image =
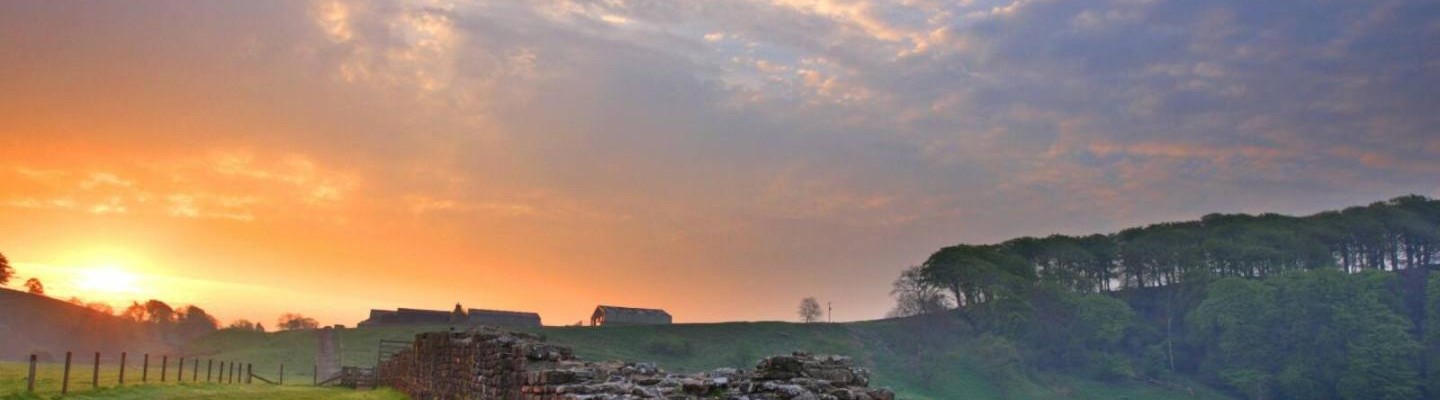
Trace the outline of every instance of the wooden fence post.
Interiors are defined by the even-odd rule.
[[[36,372],[37,357],[35,354],[31,354],[29,360],[29,365],[27,383],[27,392],[34,392]]]
[[[142,383],[148,382],[148,362],[149,358],[148,353],[144,353],[143,356],[142,379]]]
[[[207,384],[211,382],[212,371],[213,367],[213,359],[207,359],[207,372],[206,376],[207,380]]]
[[[222,360],[219,364],[218,373],[216,383],[224,383],[225,379],[226,367],[226,362]]]
[[[162,355],[162,367],[160,379],[161,382],[165,382],[167,378],[168,370],[168,355]]]
[[[284,367],[283,362],[281,365],[280,363],[279,374],[279,385],[283,385],[284,383]]]
[[[177,377],[176,379],[177,383],[183,383],[183,374],[184,360],[183,356],[178,358],[177,363]]]
[[[312,364],[312,386],[318,386],[318,364]]]
[[[228,383],[234,383],[235,370],[236,368],[234,361],[230,361],[229,364],[230,365],[229,372],[229,378],[227,382]]]
[[[100,352],[94,352],[94,358],[92,376],[92,389],[98,389],[98,376],[100,356]]]
[[[192,382],[197,382],[198,380],[198,359],[192,359]]]
[[[247,363],[245,367],[246,372],[245,373],[244,383],[249,384],[253,382],[253,364]],[[283,364],[282,366],[282,375],[283,373]]]
[[[125,374],[127,359],[127,352],[122,352],[120,360],[119,379],[119,385],[123,387],[124,383]]]
[[[72,354],[69,350],[66,354],[63,376],[62,381],[62,395],[68,393],[68,385],[71,366]]]

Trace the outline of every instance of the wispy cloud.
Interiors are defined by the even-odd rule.
[[[0,85],[15,94],[0,99],[0,163],[17,186],[0,194],[8,209],[284,224],[296,221],[340,221],[359,232],[385,232],[398,226],[452,240],[453,259],[487,259],[477,248],[517,255],[505,261],[563,276],[583,264],[624,270],[606,279],[650,278],[679,282],[700,269],[774,275],[774,280],[820,294],[855,296],[865,316],[880,316],[886,304],[884,283],[858,281],[892,273],[942,244],[1057,232],[1087,232],[1214,211],[1312,211],[1407,193],[1437,193],[1440,84],[1440,7],[1414,0],[1296,5],[1270,2],[1135,0],[1080,2],[1046,0],[900,1],[432,1],[381,3],[343,1],[207,3],[160,11],[144,4],[72,6],[63,2],[14,2],[0,5]],[[777,283],[776,292],[755,297],[770,318],[787,317],[790,300]],[[810,283],[818,268],[855,279],[843,290]],[[743,317],[693,301],[680,306],[715,318]],[[704,294],[715,297],[746,284],[729,281]]]

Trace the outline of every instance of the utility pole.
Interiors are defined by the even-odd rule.
[[[833,308],[830,301],[827,301],[827,322],[829,323],[833,323]]]

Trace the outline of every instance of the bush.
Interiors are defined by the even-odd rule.
[[[1094,375],[1096,379],[1111,382],[1134,378],[1136,375],[1129,359],[1119,355],[1107,354],[1099,354],[1092,357],[1094,361]]]
[[[992,381],[1006,396],[1020,385],[1024,380],[1022,372],[1022,359],[1018,350],[1009,340],[999,336],[985,334],[976,340],[970,351],[970,357],[978,361],[979,372]]]

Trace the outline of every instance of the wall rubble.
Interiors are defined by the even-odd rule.
[[[381,384],[393,387],[415,399],[438,400],[463,399],[543,400],[719,399],[740,400],[894,400],[894,394],[887,390],[869,388],[869,371],[855,366],[848,357],[815,355],[800,352],[764,358],[751,370],[725,368],[694,374],[670,374],[649,363],[619,362],[591,362],[579,360],[568,347],[551,344],[534,335],[486,329],[468,332],[420,333],[410,349],[402,351],[379,365],[376,372]]]

